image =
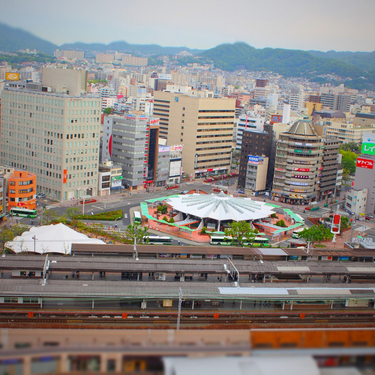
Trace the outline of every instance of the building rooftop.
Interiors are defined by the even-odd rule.
[[[303,120],[299,120],[291,126],[287,133],[308,136],[312,136],[316,137],[317,135],[310,122],[308,122]]]

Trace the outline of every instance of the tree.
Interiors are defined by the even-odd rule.
[[[17,225],[13,225],[10,229],[14,237],[22,235],[22,233],[23,233],[29,229],[30,228],[26,225],[24,224],[15,224]]]
[[[76,207],[72,207],[74,208],[69,208],[67,209],[65,214],[68,219],[73,220],[78,214],[79,216],[79,209]]]
[[[287,225],[286,225],[284,220],[280,220],[276,222],[276,225],[282,227],[287,227]]]
[[[356,163],[357,155],[356,153],[351,151],[352,150],[346,151],[340,148],[340,153],[342,156],[342,161],[341,163],[343,168],[347,170],[350,174],[354,174],[356,169]]]
[[[319,242],[319,243],[324,240],[329,240],[333,238],[333,234],[331,233],[329,228],[323,227],[325,226],[321,225],[318,226],[315,225],[311,227],[307,229],[306,229],[299,233],[299,238],[303,238],[307,241],[314,243],[315,242]]]
[[[240,246],[242,246],[244,242],[253,242],[255,237],[256,237],[256,233],[251,227],[249,223],[245,221],[241,221],[239,222],[233,222],[229,224],[229,228],[225,229],[225,233],[226,235],[231,237],[232,239],[232,243],[236,243]]]
[[[104,109],[103,112],[106,114],[111,114],[111,107],[108,107]]]
[[[348,143],[343,144],[340,146],[340,150],[347,151],[358,151],[360,149],[359,145],[354,142],[350,142]]]
[[[2,251],[4,252],[5,248],[5,243],[13,240],[14,236],[13,232],[5,227],[2,227],[0,230],[0,243]]]
[[[51,209],[46,209],[40,216],[40,224],[42,225],[46,225],[59,222],[59,217],[58,215],[55,211]]]
[[[134,243],[135,238],[137,243],[142,243],[144,237],[149,235],[148,229],[144,227],[139,223],[135,223],[132,225],[128,225],[128,226],[125,232],[125,236],[129,243]]]

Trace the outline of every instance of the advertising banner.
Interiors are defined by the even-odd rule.
[[[363,134],[362,143],[362,151],[361,149],[362,154],[364,154],[375,155],[375,134],[373,133],[364,132]]]
[[[374,161],[369,159],[359,158],[357,158],[356,166],[362,168],[369,169],[373,169],[374,165]]]

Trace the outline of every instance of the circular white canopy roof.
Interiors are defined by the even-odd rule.
[[[237,198],[230,195],[226,195],[222,192],[217,195],[194,194],[182,195],[175,197],[168,198],[168,202],[174,209],[187,214],[202,218],[208,218],[220,221],[230,220],[233,221],[245,221],[265,218],[273,213],[273,207],[263,202],[255,201],[249,198]]]

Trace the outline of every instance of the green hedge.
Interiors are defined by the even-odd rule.
[[[121,210],[117,210],[115,211],[103,212],[92,215],[80,215],[74,216],[74,219],[81,220],[90,220],[109,221],[114,221],[123,217],[123,211]]]

